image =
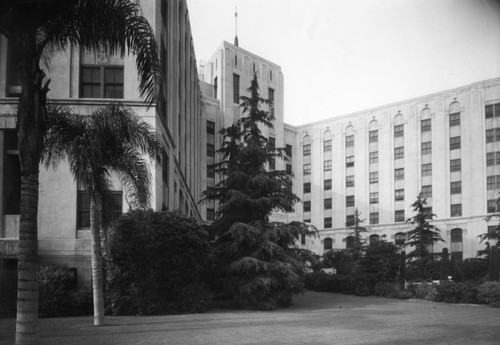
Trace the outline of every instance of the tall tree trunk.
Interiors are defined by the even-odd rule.
[[[94,325],[98,326],[104,324],[104,300],[103,285],[102,258],[101,239],[99,227],[99,202],[95,200],[95,195],[91,192],[90,203],[90,216],[91,238],[91,250],[92,272],[93,301],[94,311]]]
[[[21,51],[20,71],[23,87],[18,106],[17,127],[19,155],[21,168],[21,188],[18,266],[18,289],[16,327],[16,345],[38,344],[39,331],[38,324],[38,257],[37,228],[39,165],[41,155],[46,113],[46,94],[49,88],[41,88],[44,74],[39,67],[39,56],[36,50],[36,33],[27,33],[23,35],[11,38],[17,45],[16,49]]]

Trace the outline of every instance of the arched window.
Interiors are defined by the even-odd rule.
[[[324,241],[324,250],[331,250],[333,247],[333,242],[332,238],[325,238]]]
[[[460,125],[460,105],[459,103],[455,101],[456,102],[451,103],[449,109],[449,126],[451,127]]]
[[[451,255],[456,259],[454,260],[462,261],[463,253],[463,230],[459,228],[456,228],[451,230]]]
[[[369,123],[369,129],[370,131],[377,130],[378,128],[378,121],[374,119]]]
[[[449,107],[449,112],[450,114],[459,113],[461,112],[460,107],[460,103],[456,101],[455,101],[451,103]]]
[[[353,236],[349,236],[345,238],[346,245],[346,249],[354,249],[355,245],[354,238]]]
[[[345,130],[345,134],[346,136],[353,135],[354,135],[354,127],[352,125],[348,125]]]
[[[332,137],[331,132],[331,131],[327,129],[324,133],[323,137],[325,138],[323,139],[330,139]]]
[[[380,239],[379,235],[374,234],[369,237],[369,243],[370,245],[374,245],[378,243],[379,243]]]
[[[394,117],[394,125],[399,125],[404,124],[404,118],[403,114],[399,113]]]
[[[395,244],[399,246],[401,246],[405,244],[405,242],[406,234],[400,232],[395,234]]]

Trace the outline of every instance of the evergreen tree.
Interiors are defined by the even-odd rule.
[[[361,257],[363,253],[364,247],[366,243],[366,239],[363,237],[363,233],[369,232],[366,228],[360,225],[364,222],[364,219],[361,219],[361,213],[356,207],[354,217],[354,223],[349,227],[353,230],[349,235],[353,237],[354,239],[353,257],[355,261],[358,261]]]
[[[262,127],[272,128],[273,116],[267,111],[261,109],[261,105],[270,105],[270,101],[260,97],[256,74],[247,90],[249,96],[240,97],[243,117],[232,125],[220,131],[224,138],[220,151],[223,160],[213,166],[222,180],[214,187],[209,189],[203,193],[203,200],[216,200],[219,205],[216,221],[211,226],[211,232],[217,235],[215,246],[215,259],[214,286],[219,299],[228,302],[228,306],[263,309],[272,309],[289,305],[293,294],[303,291],[302,278],[305,273],[305,264],[311,253],[295,246],[301,236],[310,236],[316,234],[312,227],[298,221],[287,224],[270,222],[269,217],[273,211],[292,212],[294,203],[300,199],[291,192],[291,176],[284,170],[267,170],[266,168],[271,159],[285,159],[284,148],[275,148],[261,132]]]
[[[407,232],[407,238],[405,246],[413,248],[407,255],[408,261],[413,264],[417,265],[420,277],[424,279],[425,266],[434,259],[433,255],[429,250],[435,243],[443,240],[438,229],[429,223],[436,215],[432,213],[431,209],[426,207],[426,199],[421,192],[417,197],[417,199],[411,206],[415,215],[407,220],[406,222],[417,226],[414,229]]]

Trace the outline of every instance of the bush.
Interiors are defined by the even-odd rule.
[[[306,288],[311,290],[323,292],[334,292],[334,285],[335,275],[334,275],[319,271],[320,272],[312,272],[306,275],[305,279],[304,284]]]
[[[469,280],[473,280],[478,281],[482,279],[487,276],[488,272],[488,263],[487,259],[477,258],[468,258],[463,261],[461,267],[465,281]]]
[[[443,281],[435,287],[436,291],[435,297],[435,301],[439,302],[452,303],[478,303],[478,287],[472,284],[467,284],[456,282]]]
[[[432,300],[434,299],[435,295],[435,284],[423,282],[419,283],[412,283],[408,285],[407,290],[411,297],[419,299]]]
[[[107,278],[106,309],[114,315],[163,314],[185,312],[205,312],[211,304],[212,297],[203,282],[210,266],[210,246],[208,240],[208,233],[198,224],[194,220],[174,212],[132,211],[117,219],[109,235],[106,255],[107,263]]]
[[[485,282],[478,287],[478,299],[480,303],[484,303],[494,307],[500,307],[500,282]]]
[[[374,294],[375,296],[388,297],[393,297],[397,296],[399,291],[397,289],[392,282],[380,282],[375,285],[374,290]]]
[[[81,289],[77,289],[75,272],[66,266],[57,264],[49,264],[47,265],[41,265],[38,276],[39,284],[39,317],[46,317],[76,316],[85,315],[91,315],[93,310],[92,297],[92,293],[90,288]]]

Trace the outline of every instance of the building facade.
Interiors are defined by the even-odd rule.
[[[383,239],[399,244],[404,242],[406,232],[414,227],[404,221],[414,215],[410,207],[421,191],[436,217],[434,222],[446,242],[437,244],[432,250],[439,253],[445,246],[457,257],[475,257],[478,249],[484,249],[485,245],[478,242],[477,235],[493,230],[500,219],[485,220],[488,215],[496,212],[496,200],[500,195],[500,165],[500,144],[497,136],[500,132],[500,78],[475,83],[466,86],[301,126],[295,127],[294,160],[295,192],[304,201],[297,209],[300,218],[320,229],[320,238],[306,240],[304,246],[320,253],[333,248],[345,248],[352,245],[351,230],[345,226],[353,223],[356,207],[361,213],[362,225],[368,228],[367,242]]]
[[[152,208],[156,210],[166,209],[177,210],[199,220],[203,219],[198,202],[203,187],[199,172],[206,166],[202,162],[205,158],[200,149],[204,144],[202,136],[205,129],[202,112],[204,108],[198,77],[197,64],[191,34],[186,0],[141,0],[142,12],[154,30],[159,49],[162,69],[161,93],[156,104],[148,108],[139,96],[135,60],[133,56],[112,56],[105,51],[93,52],[84,51],[75,46],[63,51],[52,53],[46,72],[51,80],[49,98],[71,108],[77,113],[87,114],[114,101],[119,101],[139,115],[155,129],[167,149],[167,155],[161,167],[150,165],[153,181]],[[40,178],[38,231],[40,260],[64,263],[71,267],[76,268],[79,282],[90,282],[90,264],[89,201],[86,193],[77,185],[69,171],[67,164],[63,163],[55,170],[41,167]],[[19,228],[20,169],[17,154],[16,116],[17,96],[21,90],[12,62],[16,55],[5,37],[0,36],[0,233],[0,270],[16,267],[16,259]],[[114,202],[112,211],[118,214],[128,210],[127,198],[118,180],[113,177]]]

